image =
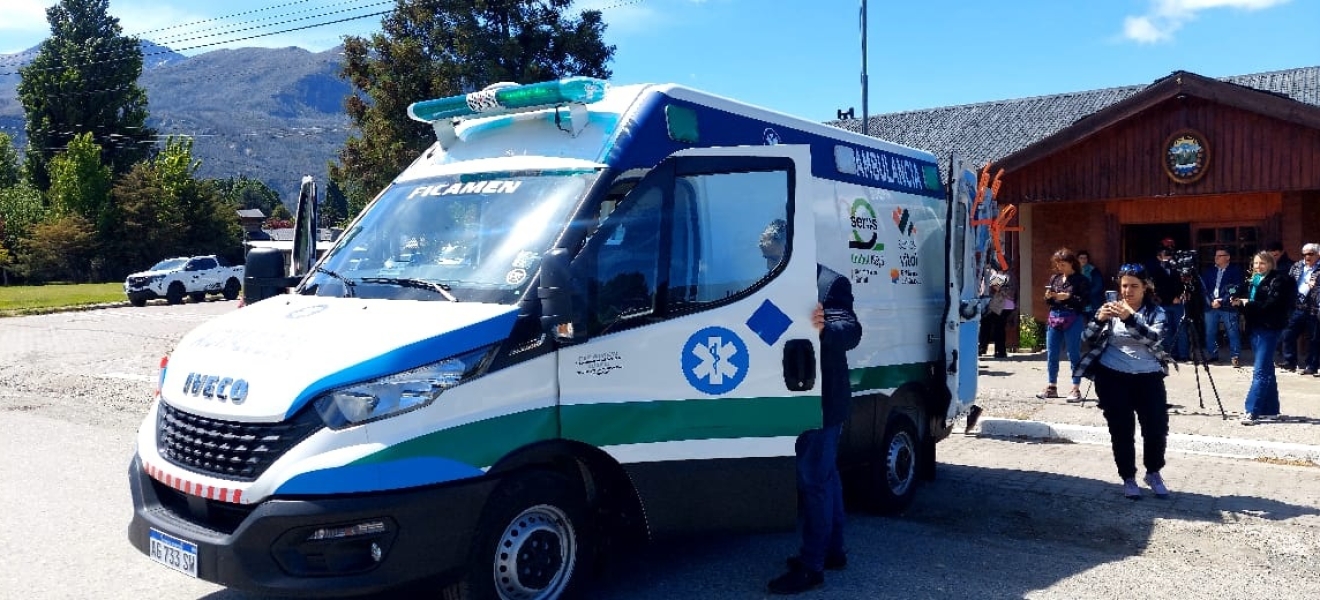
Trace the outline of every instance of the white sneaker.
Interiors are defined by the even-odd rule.
[[[1278,419],[1279,415],[1258,415],[1257,418],[1259,421],[1268,422],[1273,422]]]
[[[1142,496],[1141,491],[1135,479],[1133,478],[1124,479],[1123,486],[1123,493],[1125,497],[1131,500],[1140,500]]]
[[[1148,472],[1144,478],[1145,483],[1150,487],[1156,498],[1165,499],[1169,497],[1169,491],[1164,482],[1159,472]]]
[[[1258,419],[1257,415],[1251,414],[1246,414],[1241,417],[1240,423],[1245,426],[1250,426],[1255,425]]]

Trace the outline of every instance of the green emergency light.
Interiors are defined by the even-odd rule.
[[[571,77],[560,80],[527,85],[507,84],[497,84],[477,92],[412,103],[407,110],[410,118],[421,122],[433,123],[465,117],[491,115],[565,105],[594,103],[604,98],[607,82],[590,77]]]

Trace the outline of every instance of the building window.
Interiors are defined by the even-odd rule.
[[[1195,229],[1194,235],[1198,266],[1203,269],[1213,265],[1213,258],[1215,250],[1220,247],[1226,248],[1232,257],[1232,263],[1243,268],[1245,273],[1250,270],[1252,256],[1261,249],[1260,230],[1259,225],[1216,225],[1212,226],[1200,226]]]

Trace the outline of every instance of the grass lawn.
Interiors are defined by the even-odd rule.
[[[30,286],[0,286],[0,315],[22,314],[28,312],[39,312],[46,309],[101,303],[126,301],[122,283],[105,283],[101,284],[73,284]]]

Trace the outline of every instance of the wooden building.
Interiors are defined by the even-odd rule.
[[[1035,291],[1048,280],[1048,257],[1058,248],[1086,249],[1107,277],[1124,262],[1143,262],[1152,257],[1161,240],[1172,237],[1178,249],[1196,249],[1201,267],[1210,264],[1215,246],[1227,247],[1243,267],[1267,241],[1280,241],[1295,260],[1304,242],[1320,241],[1320,66],[1216,79],[1180,71],[1147,85],[882,115],[870,119],[869,134],[944,154],[954,152],[1005,171],[998,201],[1017,205],[1021,232],[1007,240],[1022,310],[1043,321],[1045,310]],[[832,124],[858,132],[860,121],[840,121]]]

